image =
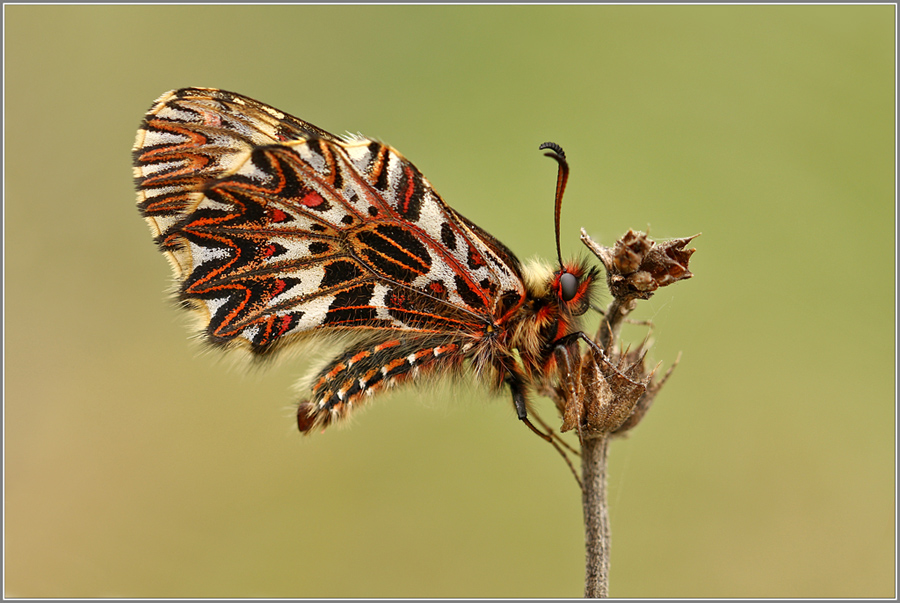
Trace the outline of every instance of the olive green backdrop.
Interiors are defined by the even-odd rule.
[[[704,233],[695,243],[694,279],[659,293],[635,314],[655,322],[653,359],[667,365],[682,351],[682,363],[641,426],[611,447],[612,595],[624,597],[889,597],[895,594],[894,6],[379,6],[5,6],[5,545],[6,595],[28,597],[419,596],[572,597],[583,593],[583,546],[580,493],[558,454],[518,424],[507,395],[493,396],[469,383],[411,388],[378,398],[349,427],[302,439],[294,430],[292,385],[308,368],[302,357],[248,374],[189,339],[186,318],[166,297],[171,272],[135,208],[129,153],[141,116],[161,93],[182,86],[215,86],[257,98],[338,134],[358,131],[389,143],[413,160],[449,204],[509,245],[521,257],[554,255],[552,208],[556,166],[537,149],[547,139],[563,144],[573,167],[562,220],[564,254],[586,253],[577,238],[580,226],[606,244],[632,227],[662,238]],[[626,337],[638,342],[646,331],[630,326]],[[551,404],[541,400],[542,415],[553,419]]]

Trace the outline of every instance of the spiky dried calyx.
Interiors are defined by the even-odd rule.
[[[581,437],[605,434],[621,436],[637,425],[651,406],[657,394],[678,364],[678,358],[660,379],[654,380],[658,365],[648,370],[645,360],[646,347],[637,350],[621,352],[614,351],[611,358],[592,349],[588,349],[582,356],[574,358],[573,366],[562,368],[567,371],[567,378],[562,379],[556,398],[563,416],[562,432],[576,429]]]
[[[645,233],[630,230],[611,248],[598,245],[582,230],[582,240],[600,260],[606,269],[608,286],[613,297],[621,301],[636,299],[647,299],[659,288],[693,276],[688,267],[689,260],[695,249],[685,249],[686,245],[698,235],[658,243],[649,238]]]
[[[580,435],[595,433],[614,433],[629,419],[647,388],[646,383],[636,366],[616,366],[604,355],[590,349],[583,355],[575,359],[575,364],[570,373],[571,377],[568,381],[569,391],[561,392],[564,402],[562,432],[577,429]]]

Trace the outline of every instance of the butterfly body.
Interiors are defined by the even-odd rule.
[[[246,348],[258,356],[269,356],[292,344],[314,340],[320,348],[329,347],[326,363],[306,380],[311,396],[298,406],[298,425],[304,433],[329,425],[379,391],[425,375],[454,373],[470,366],[477,379],[496,389],[509,385],[520,419],[525,417],[526,391],[551,380],[555,345],[578,330],[577,317],[588,309],[596,272],[580,262],[552,268],[525,268],[508,248],[445,204],[414,165],[391,147],[362,137],[344,139],[247,97],[215,89],[189,88],[163,94],[149,111],[137,135],[134,151],[138,204],[158,244],[173,264],[180,302],[197,313],[206,340],[217,346]]]

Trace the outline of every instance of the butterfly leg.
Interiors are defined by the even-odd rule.
[[[552,431],[548,433],[543,432],[531,423],[527,416],[527,412],[523,381],[516,375],[511,374],[505,379],[512,393],[513,401],[519,419],[528,426],[531,431],[552,445],[563,458],[573,475],[576,481],[583,490],[582,482],[574,466],[566,453],[557,442]]]
[[[506,378],[506,382],[510,388],[514,405],[518,418],[536,434],[546,441],[551,442],[552,437],[535,427],[528,418],[524,384],[521,378],[517,375],[510,373]]]
[[[608,359],[602,348],[585,333],[582,331],[576,331],[578,332],[571,333],[556,340],[550,346],[554,352],[560,348],[566,348],[571,344],[579,340],[583,341],[597,353]]]

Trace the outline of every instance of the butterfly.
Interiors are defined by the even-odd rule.
[[[135,139],[133,156],[138,208],[150,227],[154,240],[173,266],[179,302],[197,316],[201,337],[214,346],[245,349],[257,357],[269,357],[294,344],[311,344],[325,358],[303,383],[310,396],[297,405],[297,426],[305,434],[341,420],[377,393],[417,379],[471,371],[477,380],[494,390],[509,389],[518,418],[539,434],[528,418],[529,395],[555,379],[555,351],[588,339],[580,330],[579,317],[589,309],[598,273],[584,261],[563,262],[559,252],[559,212],[569,170],[563,150],[553,142],[541,145],[558,164],[556,195],[557,267],[537,262],[524,265],[499,241],[445,203],[414,165],[392,147],[361,136],[338,137],[300,119],[242,95],[210,88],[186,88],[164,93],[146,114]]]

